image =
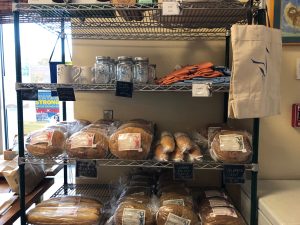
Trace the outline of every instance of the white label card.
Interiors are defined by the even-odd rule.
[[[179,2],[165,2],[165,0],[162,4],[162,14],[163,16],[170,15],[179,15],[180,13],[180,11]]]
[[[205,195],[207,198],[216,197],[225,197],[225,195],[221,192],[217,190],[207,190],[206,192],[205,190]]]
[[[130,208],[124,208],[123,212],[122,221],[122,225],[145,225],[145,210],[134,209]]]
[[[171,213],[169,213],[166,221],[165,225],[190,225],[191,221],[191,220],[183,218]]]
[[[216,207],[227,206],[231,206],[227,201],[220,199],[209,199],[209,203],[211,207]]]
[[[52,140],[54,131],[52,130],[48,131],[46,131],[39,133],[39,132],[35,134],[31,135],[30,140],[30,144],[33,145],[41,143],[48,143],[48,146],[52,145]]]
[[[202,84],[196,83],[192,83],[192,97],[209,97],[211,96],[210,87],[208,84]]]
[[[246,152],[245,145],[244,147],[243,135],[231,134],[227,135],[219,135],[220,143],[220,150],[223,151],[237,151]]]
[[[95,134],[94,133],[82,132],[83,133],[79,133],[73,137],[72,136],[71,143],[71,149],[78,148],[82,148],[80,147],[87,148],[95,148],[96,146],[96,144],[93,144],[94,140],[94,139]]]
[[[131,151],[133,150],[142,152],[141,143],[141,134],[139,133],[125,133],[123,134],[119,134],[118,139],[118,150],[121,151]]]
[[[216,216],[228,216],[237,218],[237,215],[234,209],[229,207],[214,207],[216,208],[212,208],[213,213],[211,214],[215,217]]]
[[[173,199],[171,200],[167,200],[163,201],[163,206],[170,204],[172,204],[184,206],[184,200],[182,199]]]

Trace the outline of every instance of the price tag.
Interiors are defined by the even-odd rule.
[[[59,99],[59,101],[76,101],[75,97],[74,90],[73,88],[57,88],[57,92]]]
[[[224,165],[223,175],[224,183],[233,183],[237,184],[240,183],[244,183],[245,181],[245,177],[244,179],[245,173],[245,167],[242,165]]]
[[[81,178],[97,178],[97,172],[96,161],[94,160],[78,160],[76,163],[76,177]]]
[[[211,96],[210,88],[208,84],[193,83],[192,86],[192,97],[207,97]]]
[[[37,101],[38,99],[38,90],[21,90],[21,92],[22,100],[26,100]]]
[[[173,168],[173,172],[174,180],[193,180],[194,171],[193,170],[193,164],[191,163],[175,163]]]
[[[174,1],[174,2],[169,1],[165,2],[165,0],[162,4],[162,14],[163,16],[170,15],[179,15],[180,13],[180,11],[179,2]]]
[[[127,97],[132,98],[133,88],[133,83],[129,82],[117,81],[116,88],[116,96],[125,97]]]

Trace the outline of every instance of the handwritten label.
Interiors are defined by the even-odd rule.
[[[128,208],[124,208],[123,212],[122,221],[122,225],[145,225],[145,210],[136,209]]]
[[[193,83],[192,86],[192,97],[210,97],[211,95],[210,86],[207,84]]]
[[[224,177],[223,175],[224,181],[224,183],[244,183],[245,181],[245,177],[244,179],[245,173],[245,166],[241,165],[224,165],[224,169],[223,171]]]
[[[191,163],[175,163],[173,169],[174,180],[192,180],[193,178],[194,172],[193,168],[193,164]]]
[[[75,96],[74,89],[72,88],[57,88],[58,98],[59,96],[59,101],[76,101]]]
[[[133,88],[133,84],[134,83],[130,82],[117,81],[116,88],[116,94],[114,95],[122,97],[127,97],[132,98]]]
[[[173,1],[175,2],[167,1],[169,2],[164,1],[162,5],[162,14],[163,16],[170,15],[179,15],[180,13],[180,11],[179,2]]]
[[[76,177],[81,178],[97,178],[97,172],[96,161],[94,160],[78,160],[76,163]]]

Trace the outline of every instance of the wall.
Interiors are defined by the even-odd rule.
[[[75,105],[75,117],[95,120],[102,116],[102,109],[113,109],[116,118],[124,120],[136,117],[141,117],[152,120],[159,124],[159,129],[184,130],[190,130],[199,128],[208,123],[222,121],[223,105],[223,94],[216,94],[213,98],[203,99],[195,99],[188,93],[135,93],[133,99],[120,98],[113,96],[113,93],[86,93],[77,95],[77,101]],[[290,125],[292,103],[300,102],[300,81],[295,80],[296,57],[300,58],[300,47],[290,46],[285,46],[283,56],[283,69],[281,83],[281,115],[268,118],[261,119],[259,160],[260,166],[259,177],[265,179],[300,179],[300,166],[299,162],[300,154],[300,130],[292,128]],[[130,41],[126,42],[120,41],[86,41],[76,40],[73,44],[74,65],[93,65],[96,55],[110,55],[114,57],[120,55],[149,56],[152,63],[158,64],[158,74],[162,75],[168,72],[177,64],[188,64],[202,62],[208,60],[216,64],[222,65],[224,61],[224,42],[220,41],[202,42],[156,42]],[[251,120],[243,120],[241,121],[234,121],[241,127],[251,128]]]

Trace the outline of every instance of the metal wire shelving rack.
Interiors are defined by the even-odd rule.
[[[13,11],[14,17],[1,17],[1,22],[6,23],[14,21],[15,26],[16,60],[17,82],[16,86],[18,102],[18,116],[20,172],[20,206],[24,209],[25,203],[24,199],[25,193],[24,163],[30,163],[61,164],[65,165],[74,163],[77,159],[69,159],[66,155],[42,160],[24,154],[23,123],[23,105],[22,92],[28,90],[55,90],[61,87],[72,87],[76,91],[115,91],[115,86],[110,84],[104,85],[84,85],[74,84],[70,85],[48,84],[22,84],[19,23],[36,23],[48,30],[60,34],[63,40],[65,32],[74,39],[117,40],[183,40],[188,41],[201,40],[226,40],[225,66],[229,66],[230,27],[234,24],[245,24],[251,20],[253,15],[261,1],[257,0],[250,0],[246,3],[241,3],[237,1],[224,0],[220,1],[208,0],[197,3],[180,3],[181,13],[177,16],[163,16],[161,4],[141,5],[142,4],[131,5],[91,4],[24,4],[14,0]],[[251,225],[257,225],[257,166],[258,150],[259,120],[255,118],[254,123],[253,150],[254,148],[252,164],[245,164],[245,169],[251,171],[252,182],[251,211]],[[96,160],[98,165],[115,167],[119,166],[159,168],[173,168],[174,162],[166,162],[162,163],[150,160],[120,160],[109,155],[104,159]],[[60,196],[68,194],[75,194],[82,190],[96,190],[104,201],[108,201],[110,197],[107,186],[93,187],[89,185],[83,186],[65,183],[53,196]],[[134,91],[163,92],[169,91],[182,92],[191,91],[192,85],[172,85],[168,86],[150,85],[135,85]],[[194,169],[222,170],[224,164],[206,160],[194,164]],[[229,88],[228,84],[214,84],[210,86],[212,92],[227,92]],[[21,224],[26,225],[25,210],[21,214]],[[224,122],[228,116],[224,111]],[[62,44],[62,52],[64,52],[64,45]],[[62,54],[62,61],[66,60]],[[226,94],[224,99],[228,98]]]

